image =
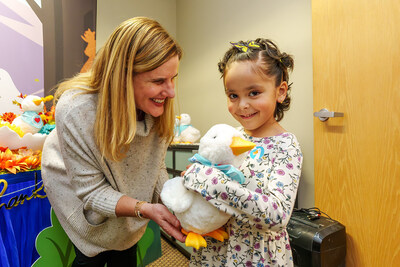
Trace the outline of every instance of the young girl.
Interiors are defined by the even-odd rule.
[[[283,117],[284,111],[288,110],[291,100],[289,94],[290,89],[288,73],[293,67],[293,58],[285,53],[281,53],[276,45],[268,39],[258,39],[254,41],[233,43],[218,66],[223,78],[225,90],[228,101],[228,110],[237,121],[242,125],[241,129],[246,138],[257,144],[240,168],[246,179],[242,185],[231,180],[222,173],[208,172],[206,167],[189,168],[185,176],[185,187],[199,192],[219,209],[233,215],[227,225],[229,239],[222,243],[207,237],[207,247],[194,252],[191,258],[190,266],[293,266],[292,255],[286,226],[294,206],[302,165],[302,155],[299,144],[295,136],[287,131],[278,123]]]

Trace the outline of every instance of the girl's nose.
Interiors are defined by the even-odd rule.
[[[243,109],[247,109],[249,106],[248,100],[247,102],[245,99],[241,99],[239,103],[239,107]]]

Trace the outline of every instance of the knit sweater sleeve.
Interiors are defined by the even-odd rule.
[[[246,182],[242,185],[232,180],[221,172],[215,169],[199,164],[193,164],[185,175],[184,183],[187,188],[198,192],[211,203],[219,209],[235,216],[241,223],[245,227],[255,228],[261,230],[284,227],[288,221],[293,208],[301,171],[302,158],[301,153],[298,147],[289,146],[278,149],[273,164],[270,164],[270,169],[258,173],[269,174],[259,178],[258,187],[254,190],[247,187],[249,179],[256,179],[256,177],[246,177]],[[243,165],[247,168],[252,168],[247,160]]]
[[[161,171],[160,172],[160,176],[157,181],[155,188],[153,197],[152,202],[154,203],[158,203],[160,200],[160,194],[162,190],[164,183],[169,180],[169,176],[168,175],[166,166],[165,162],[165,158],[166,150],[165,150],[163,158],[164,160],[161,162],[160,167]]]
[[[87,103],[83,102],[70,106],[68,102],[72,102],[71,99],[61,99],[56,108],[56,128],[60,146],[61,152],[68,176],[71,180],[76,195],[84,204],[84,209],[94,211],[106,217],[116,217],[115,210],[118,201],[123,193],[116,191],[106,179],[100,163],[101,159],[101,155],[94,140],[93,128],[95,117],[94,107]]]

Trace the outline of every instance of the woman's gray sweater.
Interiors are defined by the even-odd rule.
[[[94,139],[93,131],[96,109],[97,94],[76,94],[77,91],[69,90],[60,99],[56,108],[56,129],[49,134],[44,145],[42,156],[42,177],[49,200],[63,228],[75,246],[87,256],[91,257],[107,250],[124,250],[133,246],[142,236],[145,231],[148,220],[134,217],[116,217],[115,210],[118,200],[124,195],[140,200],[155,202],[164,183],[168,178],[164,162],[167,146],[166,142],[160,139],[153,125],[155,120],[149,115],[145,114],[145,120],[138,122],[136,135],[125,158],[119,162],[103,160]],[[90,214],[95,215],[96,224],[90,218]]]

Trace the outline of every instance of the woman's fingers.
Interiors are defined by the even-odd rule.
[[[180,231],[181,227],[180,223],[176,216],[171,213],[164,205],[158,204],[152,204],[152,210],[150,213],[148,217],[149,218],[156,222],[165,232],[181,242],[185,243],[185,240],[186,236]]]
[[[186,236],[180,231],[180,228],[177,228],[171,225],[172,224],[165,223],[167,224],[163,224],[163,226],[160,225],[165,232],[176,239],[177,240],[183,243],[185,243]]]

